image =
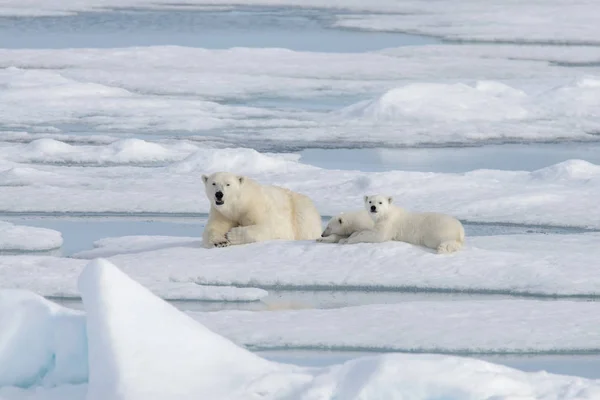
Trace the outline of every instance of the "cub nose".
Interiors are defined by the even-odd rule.
[[[217,191],[215,194],[215,197],[219,200],[221,200],[223,197],[223,193],[221,191]]]
[[[371,212],[375,212],[376,210],[376,206],[374,205],[373,204],[370,208]]]

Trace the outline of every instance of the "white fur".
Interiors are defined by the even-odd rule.
[[[366,210],[360,210],[346,213],[342,213],[330,219],[320,238],[317,239],[318,242],[331,243],[345,243],[348,238],[354,233],[373,228],[375,224]]]
[[[263,185],[249,178],[226,172],[218,172],[209,176],[203,175],[206,194],[211,204],[210,215],[203,234],[203,245],[208,248],[242,244],[276,239],[291,240],[310,240],[319,237],[321,230],[321,218],[314,204],[308,197],[284,188],[275,186]],[[219,204],[216,193],[223,192],[223,204]]]
[[[373,196],[365,196],[365,208],[375,223],[372,229],[352,234],[348,239],[347,244],[364,242],[369,243],[375,243],[393,240],[424,246],[435,250],[439,253],[447,253],[454,252],[462,248],[465,236],[464,227],[457,219],[448,215],[436,213],[412,213],[394,205],[391,197],[377,195]]]

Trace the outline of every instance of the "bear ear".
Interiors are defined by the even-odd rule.
[[[240,184],[242,184],[244,182],[245,178],[243,176],[239,176],[238,179]]]
[[[391,203],[392,205],[393,197],[388,197],[388,202],[390,205]]]
[[[208,180],[208,176],[206,175],[202,175],[202,179],[204,183],[207,183]]]
[[[341,217],[339,218],[338,219],[339,224],[342,224],[343,223],[343,219]]]
[[[365,195],[364,198],[364,199],[365,204],[368,200],[368,197],[370,196]]]

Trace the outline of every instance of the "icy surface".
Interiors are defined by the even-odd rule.
[[[0,153],[4,159],[23,163],[57,164],[109,165],[122,164],[147,164],[172,162],[181,160],[198,150],[197,146],[183,142],[176,143],[169,145],[155,143],[138,139],[127,139],[119,140],[105,146],[76,146],[53,139],[45,138],[35,140],[27,144],[10,146],[0,147]]]
[[[81,313],[61,307],[31,292],[16,290],[0,290],[0,386],[15,386],[26,387],[34,385],[52,386],[67,383],[79,383],[87,381],[87,346],[84,319]]]
[[[61,233],[57,231],[49,229],[16,225],[8,222],[0,221],[0,252],[13,251],[39,251],[50,250],[58,248],[62,245],[63,241]]]
[[[384,350],[411,352],[478,353],[585,353],[600,349],[600,335],[598,329],[600,305],[596,302],[525,300],[482,300],[476,301],[430,301],[369,305],[323,310],[307,310],[264,312],[236,311],[226,311],[190,314],[211,329],[243,345],[258,349],[289,349]]]
[[[97,249],[74,255],[79,258],[108,257],[133,276],[141,278],[168,265],[170,279],[174,282],[244,286],[314,288],[347,288],[440,291],[463,291],[481,293],[505,293],[550,296],[600,296],[600,280],[597,266],[599,233],[566,235],[542,234],[468,237],[465,250],[450,256],[443,256],[432,253],[426,249],[399,242],[376,244],[339,245],[304,241],[294,242],[274,241],[242,246],[212,249],[194,248],[167,238],[116,238],[102,241]],[[4,269],[9,282],[31,268],[26,262],[14,262]],[[38,269],[50,264],[59,276],[67,264],[50,259],[38,263]],[[70,278],[65,277],[63,282],[67,285]]]
[[[444,212],[470,221],[569,226],[600,228],[600,208],[597,200],[600,195],[600,167],[582,160],[570,160],[531,172],[519,171],[477,170],[465,173],[429,173],[394,171],[375,173],[321,169],[297,162],[294,158],[263,154],[250,149],[202,149],[182,160],[165,167],[147,168],[128,166],[97,168],[72,167],[67,168],[42,165],[20,164],[0,160],[0,184],[5,195],[0,198],[0,211],[19,212],[100,212],[207,213],[210,207],[200,178],[202,174],[223,170],[247,175],[264,184],[280,185],[307,195],[314,201],[322,215],[333,215],[346,210],[361,208],[364,194],[384,193],[394,196],[398,204],[413,211],[431,211]],[[335,183],[336,190],[330,190]]]
[[[597,140],[600,80],[597,69],[589,66],[598,62],[587,47],[533,47],[525,53],[519,46],[450,46],[432,45],[392,49],[376,52],[342,54],[292,51],[284,49],[258,49],[238,48],[215,50],[170,46],[112,49],[0,50],[0,115],[3,128],[9,130],[57,130],[55,138],[60,138],[61,129],[73,127],[89,131],[102,140],[107,132],[113,135],[133,132],[144,135],[185,135],[204,142],[280,149],[298,146],[333,145],[342,141],[353,146],[369,144],[404,145],[506,141]],[[154,149],[152,154],[161,160],[176,157],[185,149]],[[78,161],[78,157],[63,149],[50,156]],[[96,156],[96,162],[109,159],[122,150],[114,149]]]
[[[78,298],[80,294],[75,285],[76,279],[87,261],[58,257],[17,255],[0,257],[0,288],[27,289],[45,296],[65,298]],[[246,288],[240,288],[225,286],[198,285],[190,280],[174,280],[171,271],[173,267],[171,262],[151,265],[138,264],[139,270],[129,272],[142,283],[160,297],[171,300],[228,301],[256,301],[268,294],[265,290],[250,287]],[[197,240],[195,244],[191,239],[186,245],[192,243],[195,247]]]
[[[203,397],[226,398],[234,394],[247,383],[274,369],[270,363],[236,346],[224,338],[210,331],[156,296],[138,283],[128,278],[112,264],[98,259],[86,267],[79,278],[79,285],[86,313],[86,325],[88,334],[89,380],[87,400],[121,399],[126,400],[175,397],[182,399]],[[148,379],[154,377],[161,379]]]
[[[324,368],[302,368],[266,361],[213,332],[155,296],[107,261],[99,259],[89,264],[79,278],[79,287],[83,295],[86,317],[78,316],[75,325],[82,327],[85,322],[84,334],[89,366],[89,384],[72,386],[72,378],[63,375],[62,385],[54,389],[35,388],[28,391],[10,387],[0,387],[2,399],[16,400],[25,397],[42,400],[56,399],[58,394],[68,395],[71,400],[116,399],[178,398],[182,399],[203,397],[237,399],[315,399],[358,398],[366,400],[384,398],[447,399],[513,398],[520,397],[549,400],[592,399],[600,395],[600,382],[592,380],[542,373],[527,373],[477,360],[437,355],[390,355],[359,358],[342,364]],[[27,331],[33,345],[45,335],[32,334],[19,319],[7,318],[8,323],[16,322],[14,338]],[[27,311],[46,304],[44,300],[29,294],[22,294],[32,300],[30,304],[19,304],[17,308]],[[64,351],[72,351],[76,342],[72,340],[60,340]],[[30,323],[44,321],[44,315],[34,315]],[[9,361],[21,361],[17,355],[7,352]],[[0,348],[0,357],[5,356],[6,348]],[[80,360],[71,360],[71,366],[79,365]],[[60,312],[64,312],[59,306],[53,306]]]
[[[370,30],[391,30],[430,35],[459,40],[506,41],[554,43],[599,43],[600,29],[595,18],[599,10],[598,3],[583,0],[571,1],[566,8],[564,1],[554,0],[540,2],[494,1],[461,0],[450,3],[416,0],[399,2],[391,0],[378,0],[367,3],[359,0],[349,0],[333,2],[322,0],[248,0],[232,2],[228,0],[193,0],[185,3],[184,7],[203,6],[286,6],[324,8],[358,12],[354,15],[341,12],[335,25]],[[7,0],[0,11],[1,15],[67,15],[77,12],[126,7],[173,8],[184,6],[177,0],[166,0],[158,4],[149,0],[93,0],[81,1],[73,0],[50,3],[40,0],[27,1]]]

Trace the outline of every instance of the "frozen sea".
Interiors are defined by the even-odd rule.
[[[89,323],[97,324],[96,306],[85,305],[85,296],[102,299],[103,291],[86,289],[83,297],[75,282],[89,259],[105,257],[154,293],[212,330],[268,360],[305,367],[327,368],[368,355],[397,353],[458,355],[532,372],[540,371],[600,380],[600,334],[595,320],[600,313],[600,204],[600,45],[597,24],[588,16],[600,10],[591,2],[575,2],[564,15],[560,37],[550,16],[562,9],[559,2],[507,4],[491,2],[488,10],[468,0],[449,8],[420,1],[356,3],[246,1],[234,6],[222,1],[153,4],[140,0],[124,2],[8,2],[0,10],[0,288],[32,291],[65,307],[85,311]],[[339,212],[360,207],[363,194],[386,192],[409,209],[448,212],[463,220],[469,241],[465,250],[445,260],[417,248],[396,244],[348,247],[313,243],[273,243],[209,250],[198,248],[208,209],[200,175],[225,169],[309,194],[326,220]],[[64,396],[39,389],[87,382],[87,366],[78,359],[70,359],[71,376],[48,371],[48,366],[31,360],[21,376],[1,367],[16,357],[0,341],[0,400],[19,399],[37,393],[40,399],[79,399],[80,393]],[[0,329],[14,328],[12,319],[0,314]],[[11,302],[0,295],[0,312],[12,309]]]

